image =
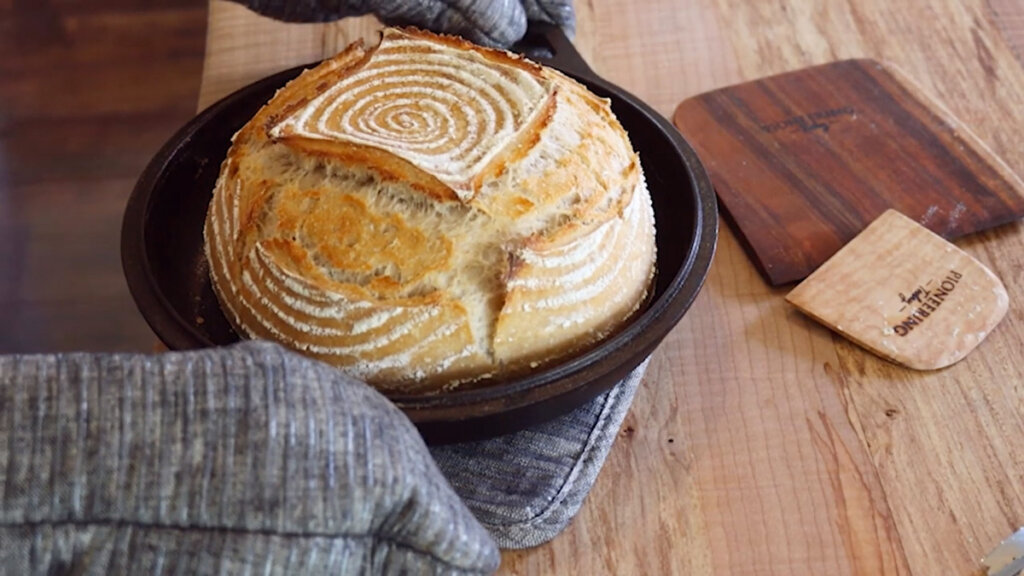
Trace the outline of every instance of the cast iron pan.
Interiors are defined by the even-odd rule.
[[[432,396],[389,396],[416,425],[429,443],[440,443],[478,439],[518,430],[567,412],[611,387],[649,356],[687,310],[700,289],[709,267],[717,239],[717,206],[710,182],[694,151],[664,118],[626,91],[596,76],[557,27],[534,27],[520,48],[530,56],[559,69],[611,100],[612,107],[638,151],[653,200],[657,227],[657,285],[648,308],[623,330],[578,357],[528,376],[483,388]],[[203,223],[214,185],[233,134],[283,85],[307,67],[297,67],[260,80],[220,100],[188,123],[161,149],[142,174],[128,202],[122,228],[122,264],[131,293],[147,322],[169,349],[180,350],[231,344],[239,340],[220,310],[211,287],[203,251]]]

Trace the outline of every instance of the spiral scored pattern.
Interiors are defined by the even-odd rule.
[[[607,103],[556,72],[499,53],[416,32],[389,31],[381,48],[369,52],[356,45],[288,83],[235,137],[214,192],[206,224],[206,250],[213,286],[227,318],[245,336],[272,340],[336,366],[385,390],[413,393],[446,390],[490,375],[505,377],[566,357],[608,335],[636,312],[648,291],[654,263],[653,211],[638,159]],[[388,72],[379,83],[351,81],[371,69],[394,70],[388,58],[407,58],[409,70],[471,63],[489,71],[468,74],[488,81],[476,92],[508,95],[492,114],[462,110],[456,87],[433,99],[415,97],[417,83],[425,96],[434,91],[429,74],[397,83],[408,95],[396,96]],[[441,195],[420,187],[425,174],[447,190],[443,181],[467,183],[483,174],[479,187],[467,196]],[[457,148],[449,132],[470,125],[470,117],[482,123],[471,133],[483,150]],[[426,170],[407,158],[424,158],[439,165]],[[441,159],[461,155],[462,164],[447,165]],[[438,75],[450,79],[464,76],[461,69]],[[390,96],[372,97],[372,85]],[[396,149],[420,151],[400,157]],[[366,97],[350,97],[344,86]],[[350,126],[363,138],[357,145]]]
[[[454,50],[449,46],[395,29],[389,29],[370,59],[355,72],[335,84],[272,129],[271,136],[305,138],[367,146],[394,154],[435,177],[454,191],[460,199],[466,200],[475,193],[473,181],[543,109],[552,92],[552,85],[534,71],[535,65],[505,57],[505,62],[497,62],[476,51]]]

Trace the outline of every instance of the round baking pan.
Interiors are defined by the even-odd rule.
[[[527,54],[572,76],[599,95],[611,99],[613,109],[638,151],[654,204],[657,248],[656,285],[648,307],[617,333],[580,355],[532,374],[475,389],[434,395],[389,397],[413,421],[430,444],[480,439],[518,430],[565,413],[613,386],[643,361],[680,320],[700,290],[713,256],[717,235],[717,205],[708,177],[692,148],[664,118],[629,93],[593,74],[558,27],[532,27],[523,49]],[[282,86],[307,67],[295,67],[246,86],[212,105],[177,132],[146,167],[129,199],[123,221],[121,245],[123,270],[137,307],[161,341],[172,351],[230,344],[239,340],[220,310],[209,279],[203,248],[203,224],[216,178],[233,134]]]

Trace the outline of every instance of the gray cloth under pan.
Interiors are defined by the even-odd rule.
[[[428,449],[406,417],[375,390],[329,367],[267,343],[250,342],[219,349],[156,355],[84,354],[0,356],[0,574],[483,574],[497,569],[498,547],[526,547],[544,542],[562,530],[581,505],[615,437],[643,371],[642,366],[624,382],[573,413],[525,431],[490,440]]]

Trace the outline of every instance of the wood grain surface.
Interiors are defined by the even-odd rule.
[[[728,227],[723,227],[717,256],[704,290],[686,317],[658,350],[617,442],[584,508],[565,533],[543,547],[503,555],[503,574],[702,574],[780,575],[973,574],[981,557],[1024,521],[1024,317],[1019,304],[976,351],[951,368],[926,374],[897,367],[832,334],[785,303],[784,292],[766,285]],[[919,82],[922,91],[944,104],[1015,171],[1024,171],[1024,75],[1020,60],[1024,5],[1014,0],[837,0],[830,2],[787,0],[651,0],[640,4],[617,0],[578,2],[578,44],[597,72],[641,97],[667,116],[685,98],[730,84],[838,59],[868,57],[892,63]],[[288,25],[271,22],[217,0],[212,3],[201,105],[270,71],[321,57],[368,30],[366,20],[338,24]],[[1024,297],[1024,229],[1019,223],[976,235],[958,244],[1004,279],[1012,303]]]
[[[119,253],[120,229],[125,203],[140,172],[163,143],[192,115],[203,65],[206,18],[206,0],[92,0],[88,2],[26,1],[0,2],[0,301],[0,353],[19,352],[149,350],[155,338],[133,303],[123,276]]]
[[[1020,219],[1024,214],[1024,183],[940,103],[917,90],[915,82],[890,66],[870,59],[849,59],[807,68],[723,88],[684,100],[673,114],[674,123],[692,142],[706,165],[724,209],[769,282],[776,286],[798,281],[810,274],[890,207],[896,209],[948,240]]]

